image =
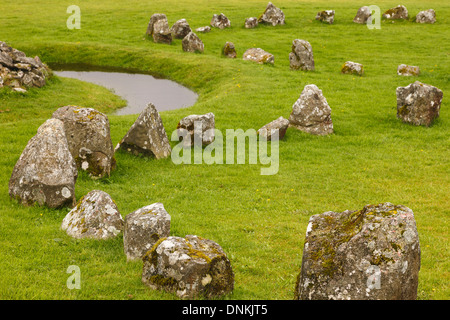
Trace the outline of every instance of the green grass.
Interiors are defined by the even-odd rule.
[[[164,75],[196,91],[199,95],[199,101],[191,108],[160,113],[169,137],[180,119],[188,114],[215,112],[217,129],[256,129],[280,116],[288,117],[304,86],[313,83],[321,89],[331,107],[335,133],[326,137],[315,137],[290,128],[280,146],[280,169],[276,176],[260,176],[261,165],[174,165],[170,159],[156,160],[117,154],[118,168],[109,178],[94,181],[81,173],[76,186],[77,199],[94,189],[102,189],[114,198],[123,216],[152,202],[162,202],[172,218],[171,236],[194,234],[217,241],[230,257],[235,275],[235,291],[227,299],[292,299],[295,281],[300,269],[305,230],[310,216],[327,211],[342,211],[387,201],[408,206],[414,211],[420,238],[422,263],[419,275],[418,299],[450,299],[449,226],[450,135],[449,88],[449,26],[450,6],[442,1],[402,1],[412,15],[431,7],[437,12],[437,22],[433,25],[421,25],[410,22],[382,22],[381,30],[369,30],[363,25],[353,24],[352,19],[364,1],[304,1],[282,0],[273,2],[286,14],[286,25],[274,27],[261,25],[249,31],[243,27],[245,18],[262,14],[267,1],[126,1],[84,1],[80,3],[82,18],[80,30],[67,30],[67,4],[58,0],[44,1],[0,2],[0,39],[32,56],[38,54],[45,63],[79,63],[135,69]],[[22,151],[39,126],[60,106],[71,104],[93,107],[109,114],[113,144],[123,137],[137,116],[112,116],[110,112],[124,105],[123,101],[104,88],[74,80],[55,77],[43,89],[34,89],[25,94],[0,91],[0,299],[175,299],[174,295],[146,288],[140,281],[142,262],[127,263],[122,246],[122,237],[109,241],[74,240],[59,229],[68,209],[24,208],[8,198],[8,182],[13,168]],[[222,12],[231,20],[232,28],[199,35],[205,44],[205,54],[184,53],[179,39],[169,45],[157,44],[143,38],[149,18],[155,12],[165,12],[171,24],[184,17],[193,28],[208,25],[213,14]],[[416,80],[436,86],[444,92],[440,118],[429,128],[406,125],[396,118],[396,87],[407,85]],[[312,45],[316,66],[315,72],[290,71],[288,55],[295,38],[308,40]],[[260,47],[275,55],[275,66],[261,66],[241,59],[243,52],[249,47]],[[68,265],[78,265],[81,269],[82,290],[69,290],[66,286]],[[340,74],[340,67],[347,60],[363,63],[365,71],[363,78]],[[420,66],[421,74],[418,79],[397,76],[396,69],[402,63]],[[314,21],[315,13],[326,8],[337,11],[334,26]],[[227,40],[233,42],[238,52],[238,59],[226,59],[219,52]],[[376,1],[382,12],[397,5],[397,1]]]

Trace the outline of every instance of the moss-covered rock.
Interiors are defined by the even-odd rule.
[[[390,9],[385,12],[384,13],[382,16],[384,19],[393,20],[407,20],[409,16],[408,11],[406,7],[402,5],[397,5],[399,6]]]
[[[274,64],[274,57],[272,53],[267,52],[260,48],[251,48],[247,50],[246,50],[243,55],[243,60],[246,60],[256,62],[260,64]]]
[[[317,20],[325,23],[332,24],[333,24],[334,20],[335,12],[334,10],[326,10],[318,12],[315,18]]]

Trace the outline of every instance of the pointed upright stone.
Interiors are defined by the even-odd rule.
[[[258,23],[270,24],[273,26],[280,25],[284,25],[285,23],[285,16],[282,10],[278,8],[270,2],[269,2],[264,12],[258,19]]]
[[[191,31],[182,41],[182,47],[183,51],[188,52],[196,52],[203,53],[204,49],[204,45],[200,38],[193,32]]]

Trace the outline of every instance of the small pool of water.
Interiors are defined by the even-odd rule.
[[[155,105],[158,111],[163,111],[183,108],[191,106],[197,101],[198,95],[191,90],[171,80],[157,78],[151,75],[145,74],[120,72],[114,71],[98,71],[92,70],[84,71],[74,70],[76,71],[65,70],[57,67],[53,67],[54,74],[61,77],[73,78],[103,86],[109,89],[127,101],[127,106],[117,110],[115,114],[119,115],[138,114],[146,107],[149,102]]]

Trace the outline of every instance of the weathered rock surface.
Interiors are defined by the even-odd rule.
[[[236,50],[234,44],[231,42],[226,42],[221,53],[227,57],[232,58],[236,58],[237,56]]]
[[[153,14],[148,25],[146,34],[153,37],[154,42],[158,43],[162,43],[171,44],[172,40],[172,34],[170,30],[167,18],[165,14],[155,13],[157,14]]]
[[[154,157],[157,159],[167,158],[171,153],[171,148],[161,117],[153,104],[149,103],[145,109],[141,113],[124,137],[115,148],[116,152],[118,149],[137,155],[141,154],[147,156]]]
[[[346,61],[348,62],[345,62],[341,69],[341,73],[346,74],[353,74],[361,76],[364,74],[364,69],[362,64],[357,63],[350,61]]]
[[[180,19],[172,26],[170,30],[172,34],[173,37],[177,39],[182,39],[188,34],[192,31],[186,19]]]
[[[196,29],[196,32],[207,33],[211,31],[211,27],[209,26],[203,26],[205,27],[200,27]]]
[[[443,98],[443,93],[440,89],[417,81],[405,87],[399,87],[396,89],[397,99],[397,117],[403,121],[415,125],[430,126],[437,117],[439,117],[441,103]]]
[[[266,64],[271,63],[269,64],[274,64],[274,58],[273,54],[267,52],[260,48],[251,48],[247,50],[246,50],[243,55],[243,60],[246,60],[256,62],[260,64]]]
[[[200,143],[204,146],[210,144],[214,141],[215,135],[214,128],[215,130],[215,120],[214,115],[212,112],[202,115],[191,115],[181,119],[177,126],[177,133],[180,141],[183,141],[183,147],[192,147],[197,140]]]
[[[258,19],[258,23],[261,23],[270,24],[273,26],[280,25],[284,25],[285,23],[285,16],[281,9],[280,9],[275,6],[270,2],[269,2],[264,12]]]
[[[250,17],[245,20],[245,25],[244,23],[245,28],[250,29],[254,28],[258,26],[258,19],[255,17]]]
[[[34,58],[27,57],[23,52],[9,46],[4,42],[0,41],[0,88],[5,86],[10,87],[16,91],[23,92],[28,88],[33,87],[42,87],[46,84],[46,80],[53,75],[51,71],[37,56]]]
[[[193,32],[191,31],[182,41],[182,47],[184,51],[189,52],[197,52],[202,53],[204,50],[204,45],[200,38]]]
[[[139,209],[129,214],[125,217],[124,236],[124,251],[128,260],[135,260],[142,259],[143,257],[153,246],[160,238],[168,237],[170,232],[170,225],[171,217],[164,208],[163,203],[155,203]]]
[[[310,85],[306,85],[299,98],[293,105],[293,109],[289,118],[290,127],[293,127],[305,132],[317,135],[325,135],[333,133],[333,125],[331,117],[331,109],[321,91],[316,85],[312,84]]]
[[[398,66],[397,73],[398,75],[407,76],[418,76],[420,73],[420,68],[417,66],[411,66],[403,64],[402,64]]]
[[[234,287],[234,274],[229,260],[221,247],[215,242],[192,235],[187,235],[185,238],[175,237],[162,238],[143,258],[144,264],[142,278],[142,282],[153,289],[158,289],[176,293],[179,298],[186,299],[191,299],[202,297],[209,299],[221,296],[232,292]]]
[[[328,212],[310,217],[306,235],[301,270],[295,290],[295,298],[303,300],[346,300],[350,299],[359,300],[401,300],[416,299],[417,295],[418,277],[420,266],[420,250],[419,239],[413,212],[405,206],[384,203],[377,205],[367,205],[360,211]]]
[[[64,128],[70,152],[75,160],[78,169],[86,171],[93,177],[100,177],[109,176],[111,172],[116,166],[116,161],[114,157],[114,151],[110,135],[110,126],[108,118],[106,115],[92,108],[85,108],[77,106],[66,106],[60,108],[54,112],[52,118],[61,120],[64,124]]]
[[[300,69],[303,70],[315,70],[313,53],[312,48],[309,42],[305,40],[295,39],[292,46],[292,51],[289,55],[290,64],[290,68],[296,70]]]
[[[68,146],[63,122],[56,119],[50,119],[40,126],[35,136],[31,138],[14,167],[9,183],[9,194],[11,198],[16,199],[24,205],[32,205],[35,203],[53,208],[64,206],[73,206],[75,203],[75,195],[74,190],[77,177],[77,168]]]
[[[287,130],[289,126],[289,120],[288,120],[281,116],[277,119],[267,124],[258,130],[257,133],[259,136],[264,137],[267,141],[272,140],[272,136],[277,130],[278,132],[278,138],[279,140],[283,139]]]
[[[222,13],[218,15],[216,14],[214,14],[210,23],[211,26],[216,28],[223,29],[227,28],[231,26],[231,23],[229,19]]]
[[[419,23],[428,23],[432,24],[436,22],[436,14],[434,10],[432,9],[428,9],[430,10],[420,11],[416,16],[416,22]]]
[[[399,6],[390,9],[385,12],[382,16],[384,18],[389,20],[408,19],[409,16],[408,11],[406,7],[402,5],[397,5]]]
[[[371,16],[371,12],[368,6],[364,6],[360,8],[359,8],[357,13],[353,20],[353,22],[361,24],[366,24],[368,20]]]
[[[318,12],[315,18],[315,19],[326,23],[333,24],[334,20],[335,12],[334,10],[324,10],[326,11],[322,11]]]
[[[79,239],[82,238],[105,239],[113,238],[123,231],[124,222],[115,203],[107,193],[99,190],[93,190],[83,197],[77,204],[66,216],[63,220],[61,227],[71,237]]]

